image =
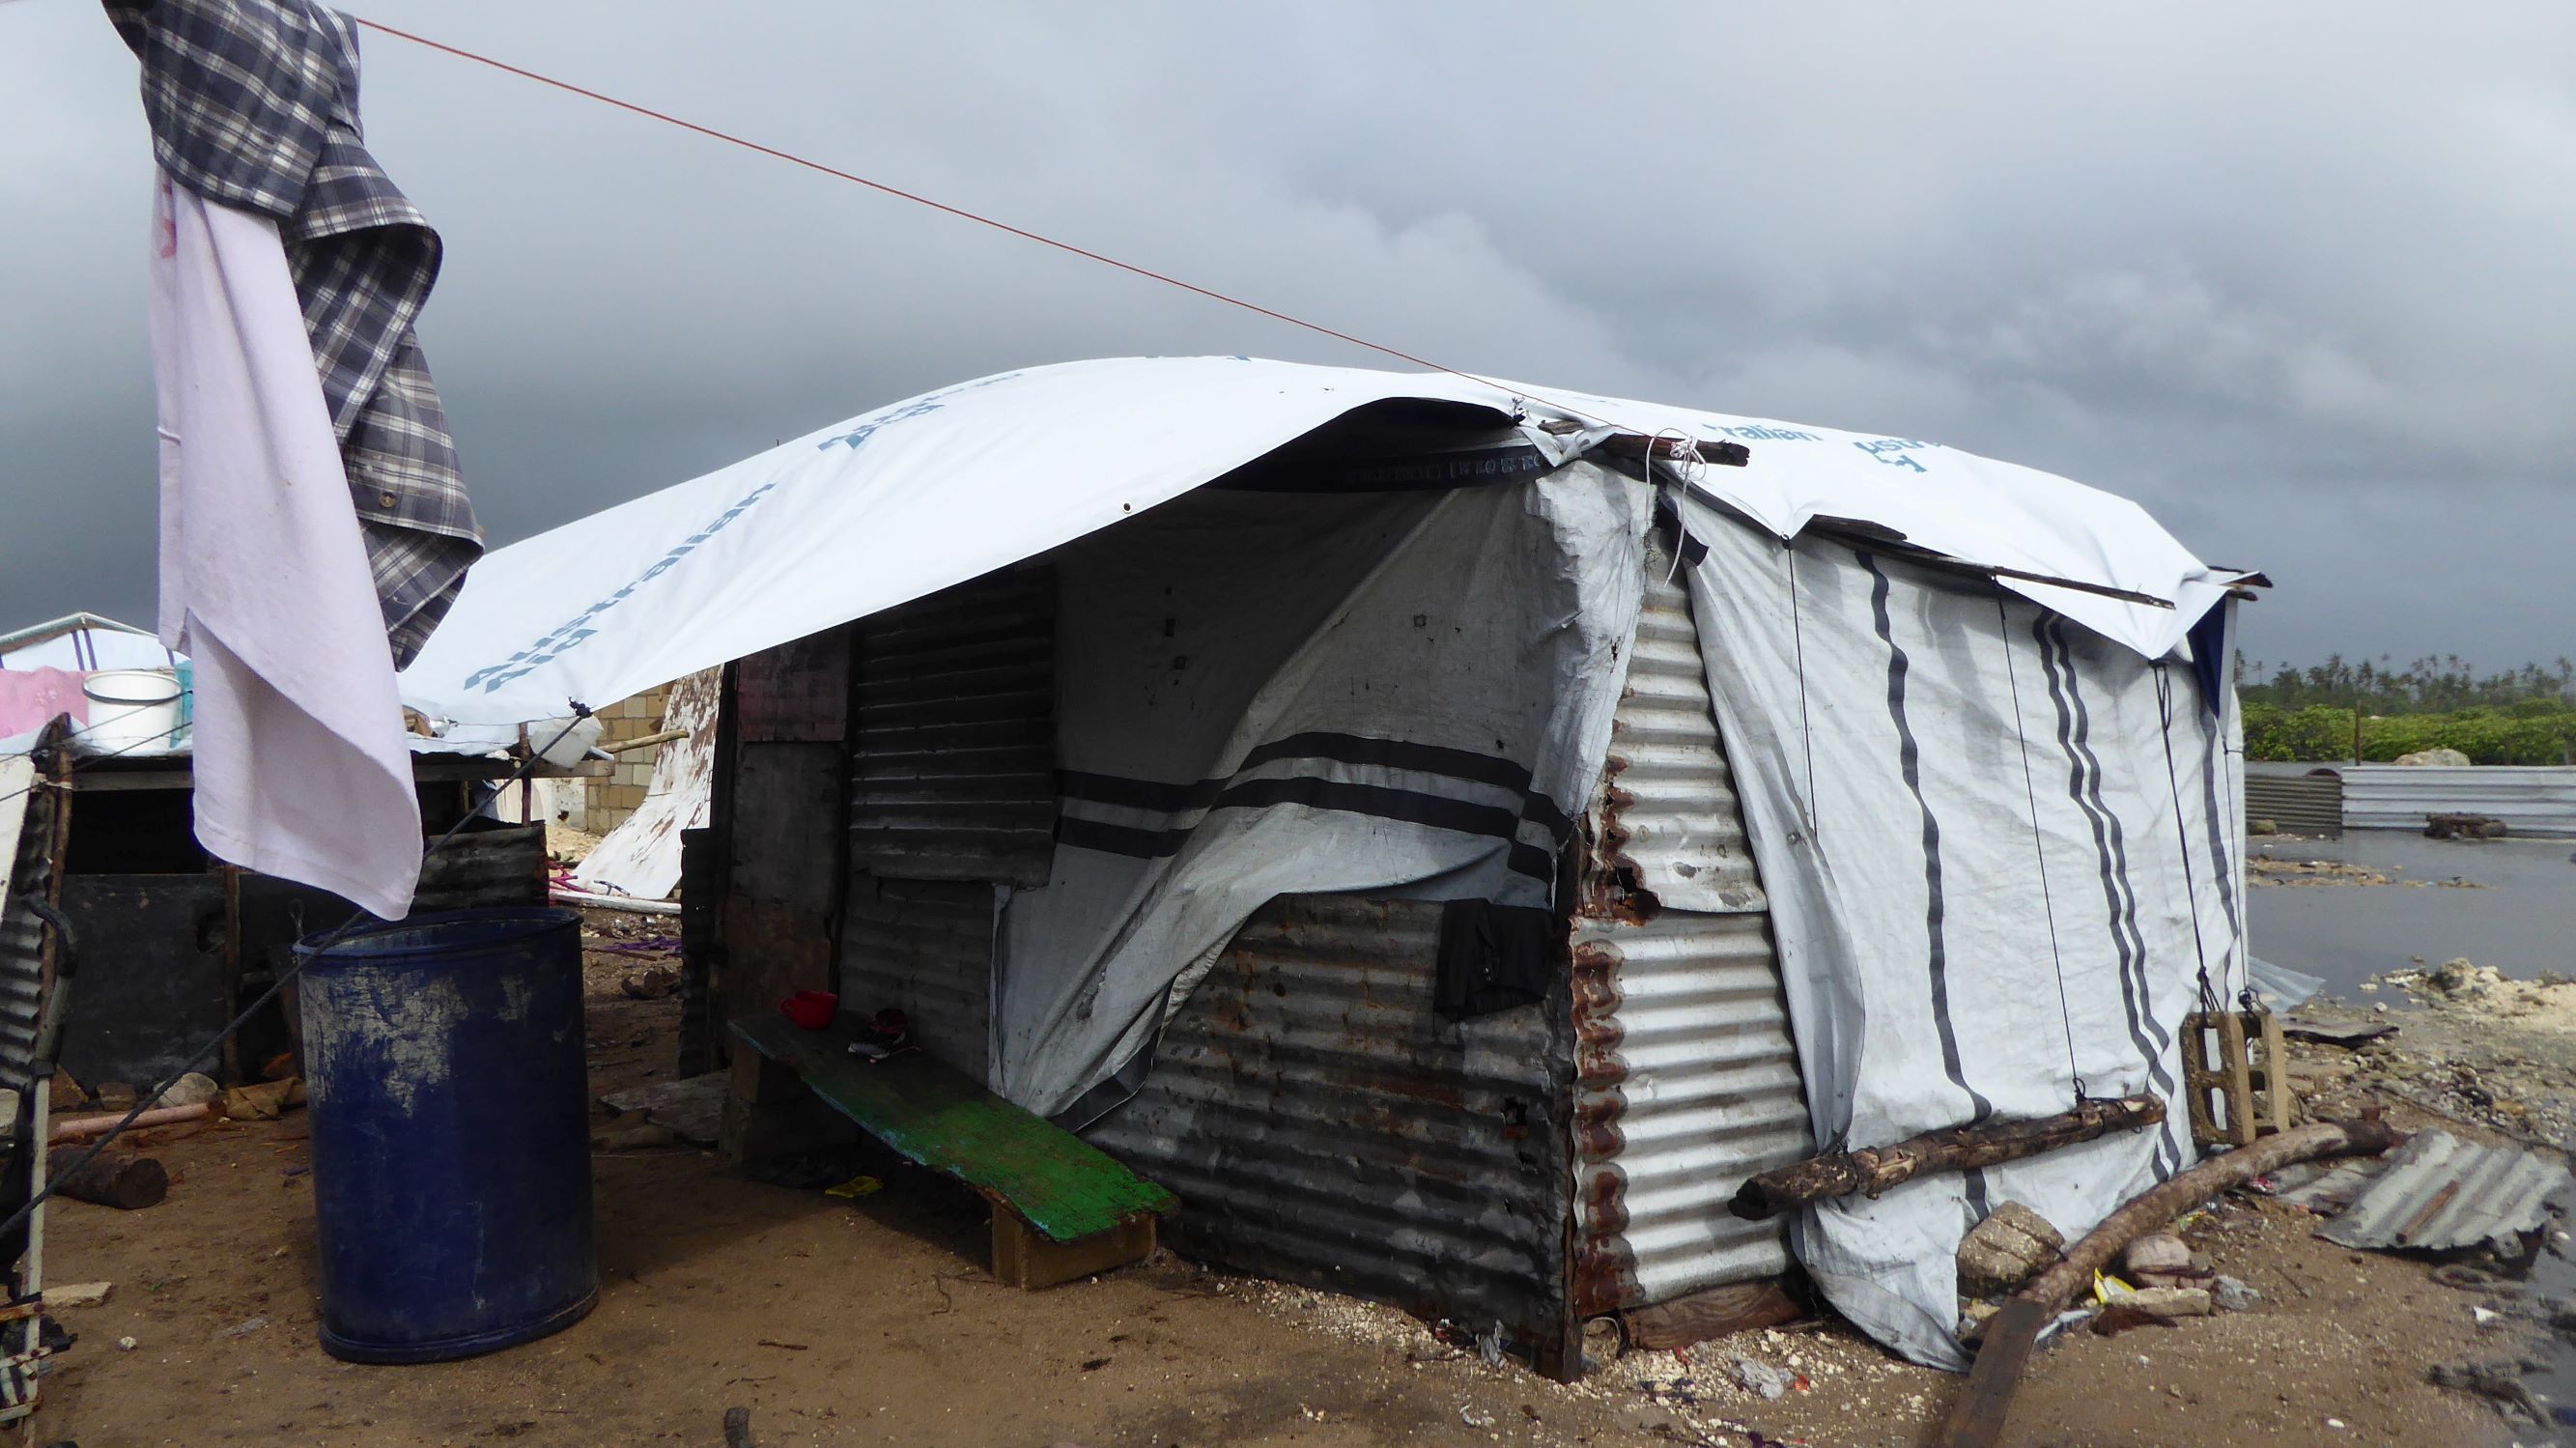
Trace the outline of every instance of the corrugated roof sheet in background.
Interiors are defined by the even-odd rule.
[[[2447,812],[2502,819],[2513,836],[2576,837],[2576,767],[2454,766],[2410,766],[2367,764],[2335,766],[2343,780],[2343,824],[2351,829],[2423,829],[2429,815]]]
[[[2243,819],[2270,819],[2280,830],[2294,834],[2327,837],[2340,836],[2343,831],[2343,785],[2338,775],[2325,775],[2258,773],[2249,769],[2245,776]]]
[[[2418,1132],[2389,1154],[2377,1175],[2321,1233],[2327,1239],[2350,1247],[2436,1250],[2472,1247],[2491,1242],[2508,1245],[2516,1235],[2536,1229],[2546,1218],[2546,1198],[2571,1182],[2567,1167],[2559,1161],[2528,1150],[2480,1146],[2436,1129]]]

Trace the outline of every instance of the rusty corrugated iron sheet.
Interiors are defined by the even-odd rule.
[[[844,1011],[862,1019],[890,1006],[907,1014],[913,1039],[922,1050],[980,1082],[989,1081],[993,947],[996,922],[995,888],[989,883],[892,880],[854,871],[844,905],[838,985]]]
[[[1576,935],[1576,1027],[1580,1043],[1574,1113],[1578,1158],[1578,1306],[1586,1315],[1645,1305],[1713,1286],[1778,1275],[1790,1266],[1783,1221],[1746,1222],[1727,1206],[1746,1176],[1812,1155],[1814,1145],[1765,916],[1666,912],[1650,922],[1583,922]]]
[[[1813,1143],[1761,887],[1715,723],[1687,595],[1654,555],[1627,688],[1616,714],[1601,798],[1587,823],[1592,846],[1574,939],[1574,1009],[1578,1056],[1574,1106],[1577,1185],[1576,1307],[1584,1316],[1643,1306],[1713,1287],[1781,1274],[1790,1264],[1783,1221],[1746,1222],[1727,1203],[1746,1176],[1811,1154]]]
[[[1052,863],[1056,798],[1053,729],[1054,576],[1051,568],[1029,567],[993,574],[862,621],[855,650],[850,827],[853,863],[886,878],[989,881],[1035,887],[1046,884]]]
[[[1627,889],[1651,895],[1660,908],[1718,912],[1764,911],[1768,904],[1747,841],[1729,767],[1717,736],[1701,653],[1685,589],[1666,576],[1669,566],[1661,557],[1650,557],[1646,592],[1623,697],[1614,719],[1595,845],[1611,873],[1628,877]]]
[[[2351,1247],[2448,1250],[2494,1243],[2509,1250],[2515,1237],[2538,1228],[2546,1219],[2546,1198],[2570,1184],[2569,1170],[2559,1161],[2525,1149],[2480,1146],[2439,1130],[2419,1131],[2388,1155],[2374,1179],[2320,1232],[2326,1239]]]
[[[1427,1318],[1450,1318],[1481,1333],[1499,1321],[1512,1346],[1557,1373],[1570,1364],[1565,1304],[1571,1021],[1562,999],[1453,1023],[1431,1010],[1442,907],[1432,903],[1305,895],[1277,900],[1250,920],[1164,1032],[1153,1067],[1137,1097],[1085,1131],[1092,1140],[1182,1196],[1182,1211],[1169,1227],[1181,1249],[1230,1266],[1391,1303]]]

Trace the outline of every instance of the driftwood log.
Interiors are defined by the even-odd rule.
[[[168,1176],[162,1164],[154,1158],[103,1154],[53,1181],[55,1194],[76,1200],[128,1211],[159,1204],[167,1196]],[[50,1155],[48,1169],[58,1171],[79,1153],[61,1150]]]
[[[1921,1175],[1991,1166],[2101,1137],[2111,1132],[2159,1124],[2166,1118],[2166,1103],[2151,1094],[2083,1102],[2069,1112],[2045,1118],[1952,1128],[1919,1136],[1885,1147],[1822,1155],[1754,1176],[1745,1182],[1731,1202],[1731,1211],[1740,1218],[1759,1220],[1779,1214],[1805,1202],[1860,1193],[1873,1197]]]
[[[1973,1368],[1937,1444],[1939,1448],[1989,1448],[1999,1440],[2022,1371],[2038,1335],[2119,1252],[2137,1238],[2165,1228],[2191,1208],[2260,1176],[2293,1164],[2323,1157],[2377,1154],[2397,1145],[2403,1135],[2375,1116],[2351,1121],[2317,1123],[2269,1136],[2188,1169],[2119,1208],[2066,1252],[2065,1257],[2005,1304],[1986,1327]]]

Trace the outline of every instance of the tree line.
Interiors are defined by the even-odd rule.
[[[2324,664],[2301,668],[2238,658],[2236,669],[2248,760],[2325,761],[2353,758],[2357,709],[2361,758],[2379,762],[2431,748],[2456,748],[2476,764],[2557,765],[2576,762],[2576,664],[2565,658],[2482,675],[2456,655],[2422,658],[2400,668],[2387,658],[2352,662],[2333,654]]]

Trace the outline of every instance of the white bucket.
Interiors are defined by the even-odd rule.
[[[89,724],[78,735],[79,744],[90,751],[102,752],[144,748],[157,741],[166,741],[181,727],[181,688],[174,670],[108,670],[86,675],[82,687],[88,703]]]

